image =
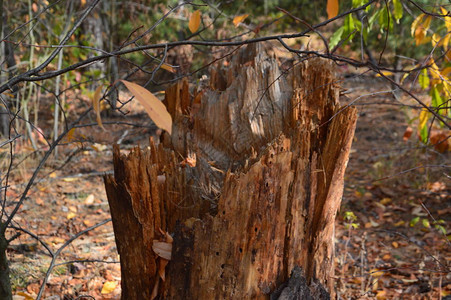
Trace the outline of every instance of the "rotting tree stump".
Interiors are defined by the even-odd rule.
[[[152,140],[148,149],[135,148],[127,155],[121,155],[118,147],[114,147],[114,176],[105,176],[105,182],[121,264],[122,282],[122,299],[150,299],[155,296],[164,299],[291,299],[327,298],[327,291],[334,296],[334,218],[341,202],[344,175],[356,123],[356,112],[354,107],[341,108],[338,102],[339,92],[331,61],[313,58],[297,65],[283,75],[276,59],[267,55],[260,45],[251,45],[237,53],[228,65],[211,69],[209,84],[192,96],[187,81],[179,82],[166,91],[165,103],[174,120],[171,138],[166,134],[162,143],[156,145]],[[162,231],[170,233],[173,238],[172,258],[166,267],[152,249],[154,240],[165,240]]]

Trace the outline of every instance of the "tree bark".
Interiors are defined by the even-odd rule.
[[[149,149],[142,150],[137,146],[127,156],[121,154],[118,147],[114,148],[114,177],[106,176],[105,181],[121,263],[123,299],[150,299],[156,295],[165,299],[270,299],[296,299],[296,296],[282,298],[293,288],[293,295],[303,295],[298,287],[309,286],[311,294],[327,300],[327,295],[318,292],[318,285],[334,296],[333,240],[335,216],[341,201],[344,175],[356,123],[356,112],[354,107],[341,108],[338,103],[339,91],[331,61],[311,58],[282,75],[276,59],[267,55],[261,45],[251,45],[237,53],[227,67],[212,68],[208,86],[191,96],[188,83],[183,80],[166,91],[165,103],[173,119],[173,133],[170,138],[166,133],[162,144],[156,145],[151,141]],[[168,264],[151,249],[155,240],[165,240],[159,229],[173,236],[172,257]],[[302,278],[304,284],[293,285],[295,278]]]

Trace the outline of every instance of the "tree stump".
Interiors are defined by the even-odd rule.
[[[105,182],[121,264],[122,280],[122,299],[270,299],[291,299],[289,287],[295,286],[293,294],[303,286],[308,286],[313,296],[319,284],[333,296],[334,292],[334,220],[341,201],[344,175],[356,123],[356,111],[354,107],[341,108],[338,101],[339,91],[331,61],[312,58],[282,74],[275,57],[268,56],[261,45],[252,45],[239,51],[227,66],[212,68],[209,83],[200,91],[191,96],[187,80],[179,82],[166,91],[165,103],[173,119],[173,136],[165,135],[162,144],[156,145],[152,140],[148,149],[135,148],[127,155],[121,155],[118,147],[114,147],[114,176],[105,176]],[[168,232],[173,238],[172,253],[169,263],[153,251],[155,240],[163,241],[167,238],[160,232]],[[293,278],[302,278],[303,284],[294,285]]]

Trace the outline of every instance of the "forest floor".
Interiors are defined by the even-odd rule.
[[[339,299],[438,299],[451,294],[451,273],[444,272],[450,266],[451,252],[449,237],[440,230],[440,226],[449,231],[449,222],[451,218],[450,195],[450,180],[445,173],[449,170],[436,166],[449,164],[449,153],[443,154],[419,144],[414,123],[412,136],[408,140],[403,139],[410,117],[409,110],[401,106],[391,93],[378,93],[390,89],[380,79],[366,76],[345,76],[343,85],[347,90],[348,103],[354,100],[360,112],[350,160],[346,174],[343,201],[336,222],[336,269],[335,274]],[[35,234],[39,241],[24,233],[12,243],[7,254],[11,262],[12,282],[17,299],[35,299],[52,259],[42,243],[46,244],[54,253],[64,245],[63,251],[56,256],[55,266],[48,278],[43,299],[120,299],[120,270],[111,221],[86,233],[64,246],[74,234],[110,218],[108,204],[103,183],[103,174],[112,172],[112,144],[120,140],[123,153],[135,145],[146,146],[152,131],[150,122],[140,106],[132,101],[125,109],[130,112],[124,116],[103,117],[104,123],[120,120],[142,125],[144,127],[128,127],[118,124],[106,124],[106,132],[97,127],[78,128],[73,139],[88,139],[94,143],[74,143],[59,148],[59,154],[48,163],[38,176],[38,183],[32,189],[13,224]],[[17,199],[31,175],[42,152],[20,164],[12,173],[11,185],[7,193],[8,199]],[[45,113],[51,105],[49,101],[41,101],[42,120],[46,120]],[[32,152],[25,144],[20,150],[25,157]],[[84,107],[91,105],[88,99],[77,101]],[[40,125],[45,130],[52,127],[50,123]],[[93,113],[91,122],[96,123]]]

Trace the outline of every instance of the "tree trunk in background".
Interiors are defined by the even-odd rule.
[[[106,176],[105,181],[121,263],[123,299],[151,299],[152,288],[163,299],[258,299],[299,297],[303,299],[324,299],[328,297],[324,289],[334,294],[333,241],[335,216],[341,201],[344,175],[356,123],[356,111],[353,107],[341,109],[338,102],[339,88],[335,82],[332,65],[328,60],[312,59],[298,65],[282,76],[276,59],[268,56],[261,45],[252,45],[236,53],[227,68],[212,69],[209,84],[198,95],[190,96],[187,81],[180,82],[166,91],[165,103],[174,120],[172,138],[166,135],[162,144],[156,145],[151,141],[150,149],[141,150],[138,146],[126,156],[120,153],[119,147],[114,148],[114,177]],[[153,241],[164,239],[159,229],[169,232],[173,237],[172,259],[166,267],[152,249]]]

